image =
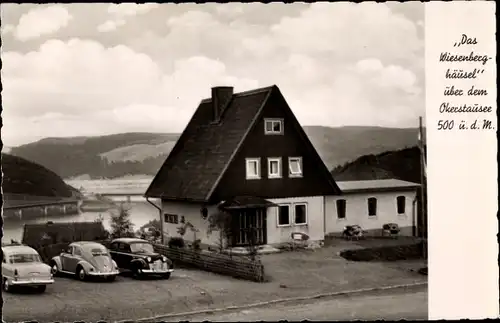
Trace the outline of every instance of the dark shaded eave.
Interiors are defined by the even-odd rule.
[[[238,209],[259,208],[264,208],[276,206],[278,205],[264,198],[249,196],[241,196],[239,197],[235,197],[228,200],[222,202],[219,206],[224,209]]]
[[[360,193],[370,193],[391,192],[405,192],[412,191],[417,189],[421,186],[419,185],[414,185],[416,186],[393,187],[368,188],[352,189],[345,189],[343,190],[341,195],[353,194]]]

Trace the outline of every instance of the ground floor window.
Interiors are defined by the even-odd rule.
[[[406,197],[404,196],[398,196],[396,200],[397,200],[397,213],[401,215],[406,213],[405,207],[406,209]]]
[[[177,224],[178,224],[178,215],[176,214],[164,214],[164,222],[168,223]]]
[[[346,200],[344,199],[340,199],[336,201],[337,211],[337,218],[340,219],[345,219],[346,217]]]
[[[302,225],[307,224],[307,205],[302,203],[300,204],[294,204],[294,219],[295,219],[294,223],[298,225]]]
[[[278,208],[278,226],[286,226],[290,225],[290,205],[286,204],[284,205],[279,205]]]
[[[376,216],[377,214],[377,199],[372,197],[368,199],[368,215],[371,216]]]

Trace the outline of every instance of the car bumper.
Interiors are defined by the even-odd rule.
[[[120,272],[118,271],[102,272],[91,271],[87,273],[87,275],[97,277],[104,277],[115,276],[119,274]]]
[[[54,279],[39,279],[33,280],[27,279],[21,280],[23,279],[19,279],[17,280],[10,280],[10,284],[14,286],[36,286],[53,284],[54,283]]]
[[[174,269],[143,269],[142,268],[141,273],[146,274],[151,274],[153,275],[158,274],[163,274],[170,273],[174,271]]]

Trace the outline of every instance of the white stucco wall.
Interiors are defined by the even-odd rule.
[[[341,234],[346,225],[359,225],[365,230],[382,230],[382,226],[387,223],[397,223],[402,229],[401,234],[411,235],[411,227],[416,226],[417,220],[413,202],[416,195],[416,191],[404,191],[396,192],[351,193],[345,194],[341,196],[327,196],[325,205],[326,209],[325,215],[326,231],[327,234]],[[336,200],[345,198],[346,202],[346,217],[338,220]],[[368,198],[375,197],[377,200],[377,216],[368,216]],[[406,201],[405,214],[398,214],[397,209],[397,196],[406,196]]]
[[[324,196],[317,196],[313,197],[303,197],[279,199],[267,199],[277,204],[290,204],[291,208],[290,217],[290,226],[278,226],[277,215],[277,207],[269,207],[267,213],[267,244],[279,244],[293,241],[291,237],[292,232],[299,232],[306,233],[309,237],[311,241],[319,241],[324,240]],[[187,221],[191,222],[195,228],[199,230],[196,234],[196,239],[200,239],[202,244],[213,245],[217,245],[219,240],[219,236],[218,232],[213,232],[209,235],[207,234],[208,224],[208,220],[204,220],[200,215],[201,204],[194,204],[162,201],[162,212],[163,230],[166,240],[172,237],[181,237],[177,230],[183,224],[179,223],[183,215]],[[294,203],[305,203],[307,206],[307,224],[303,225],[297,225],[293,224],[293,207]],[[164,214],[178,214],[179,224],[173,224],[165,222]],[[188,229],[183,238],[187,241],[194,241],[195,234]],[[207,208],[210,215],[215,209],[215,206]]]
[[[291,210],[290,214],[291,218],[289,226],[278,226],[278,207],[272,207],[268,208],[267,217],[268,244],[277,244],[291,242],[292,240],[291,234],[295,232],[301,232],[308,235],[310,241],[317,241],[324,240],[324,196],[316,196],[312,197],[301,197],[278,199],[267,199],[270,201],[277,204],[291,204]],[[293,225],[293,203],[307,203],[307,225]]]
[[[188,228],[184,236],[183,237],[185,241],[194,241],[196,235],[196,239],[200,239],[202,244],[217,245],[219,238],[219,232],[213,232],[208,236],[207,231],[209,224],[208,219],[203,219],[200,212],[203,204],[171,202],[162,201],[162,210],[163,232],[167,240],[172,237],[180,237],[180,235],[177,231],[179,227],[184,224],[180,223],[182,216],[184,216],[186,222],[190,222],[199,232],[194,233]],[[178,214],[179,224],[174,224],[165,222],[164,214]],[[208,216],[215,210],[214,206],[208,208]]]

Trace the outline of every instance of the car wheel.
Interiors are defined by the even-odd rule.
[[[41,285],[43,286],[40,286],[37,288],[38,292],[43,293],[45,292],[47,287],[46,285]]]
[[[142,273],[140,268],[138,267],[134,267],[132,271],[133,277],[136,279],[141,279],[142,277]]]
[[[170,278],[171,274],[170,272],[165,274],[161,277],[164,279],[168,280]]]
[[[81,281],[85,281],[86,279],[86,275],[85,270],[81,267],[80,266],[77,270],[77,278]]]
[[[54,277],[58,275],[59,274],[59,270],[56,262],[51,262],[51,273]]]
[[[11,286],[6,278],[4,278],[2,282],[2,287],[5,292],[10,292],[12,291],[12,287]]]

